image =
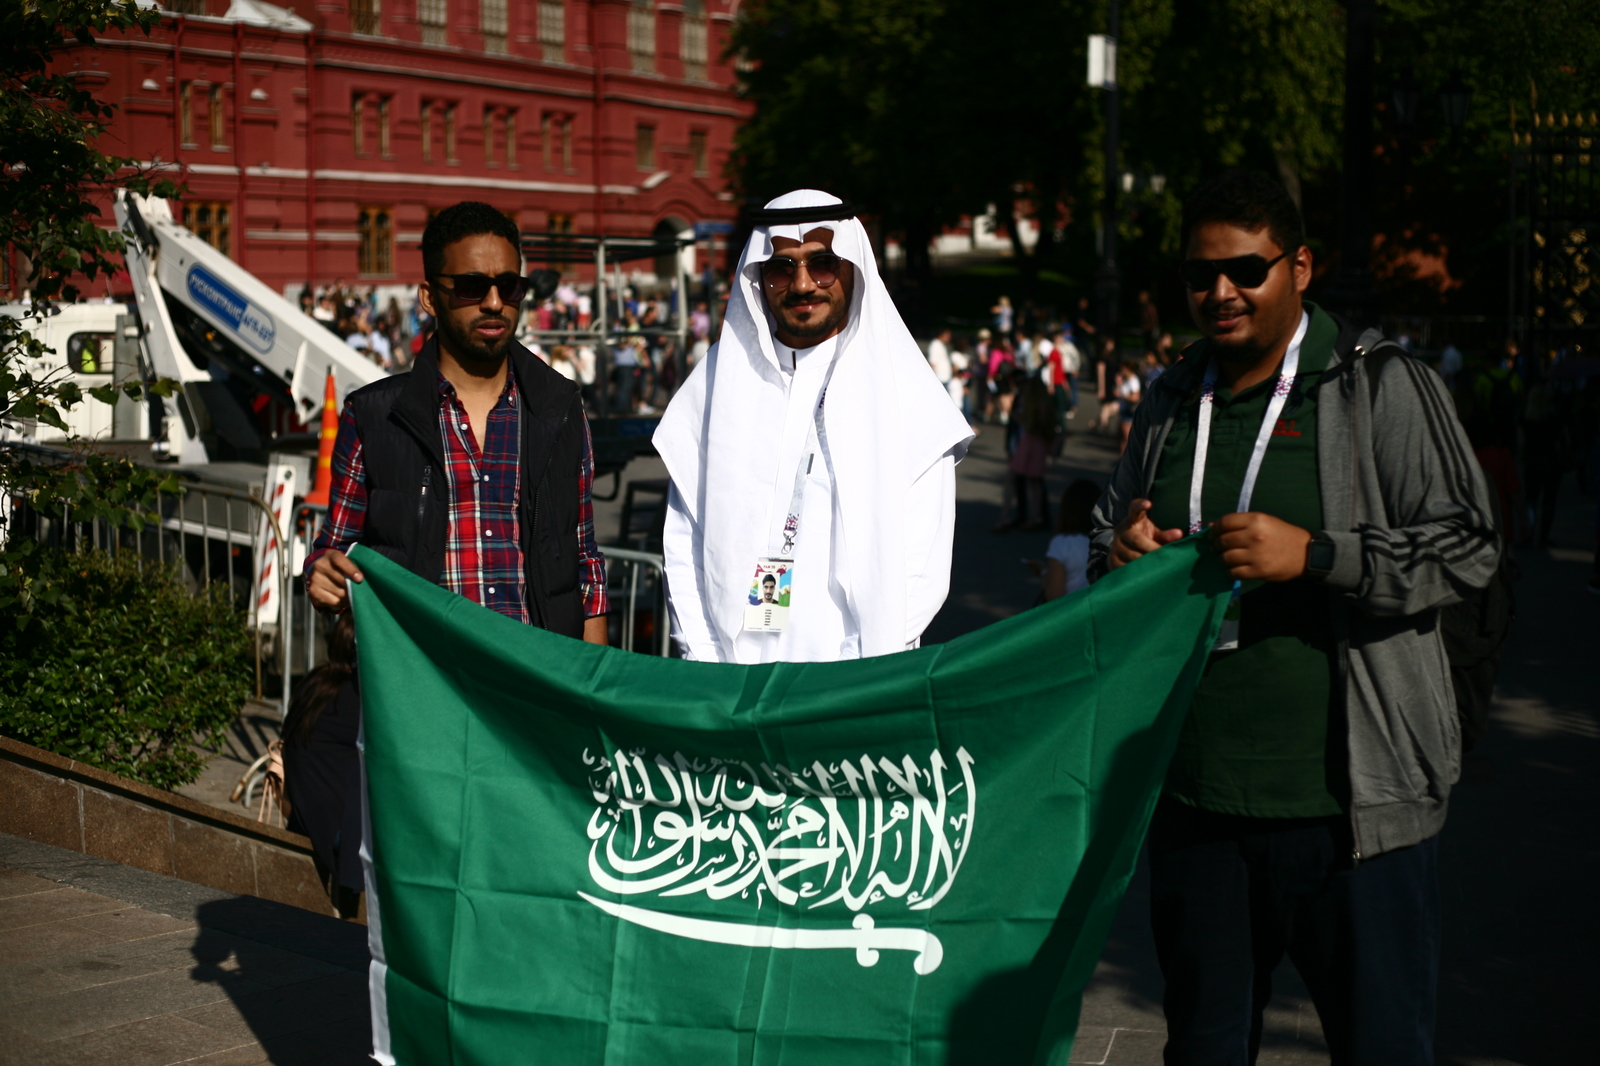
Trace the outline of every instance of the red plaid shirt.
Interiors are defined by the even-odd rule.
[[[448,499],[446,551],[441,583],[453,591],[521,622],[529,623],[519,514],[520,405],[514,376],[509,367],[504,393],[488,415],[482,449],[474,438],[465,408],[449,381],[439,374],[439,415]],[[367,501],[362,444],[351,407],[345,405],[332,461],[333,477],[328,515],[303,570],[308,581],[315,560],[330,548],[346,551],[362,537]],[[587,420],[583,422],[578,539],[581,595],[586,617],[604,615],[609,609],[603,557],[595,541],[592,498],[594,467]]]

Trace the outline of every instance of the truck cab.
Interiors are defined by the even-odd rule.
[[[123,329],[136,319],[132,306],[107,302],[57,304],[49,316],[41,318],[30,317],[30,308],[20,304],[0,305],[0,314],[18,320],[23,330],[38,338],[48,349],[43,360],[31,362],[27,368],[34,376],[68,377],[84,391],[114,383],[114,361],[120,322]],[[65,433],[48,424],[37,424],[29,435],[42,442],[55,442],[74,436],[94,440],[108,440],[115,434],[114,407],[86,396],[80,404],[62,413],[71,433]],[[128,426],[129,435],[144,436]]]

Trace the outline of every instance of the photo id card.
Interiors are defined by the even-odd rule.
[[[748,594],[744,627],[744,631],[780,633],[785,630],[791,602],[791,590],[793,570],[793,559],[778,557],[765,557],[757,560],[754,576]]]

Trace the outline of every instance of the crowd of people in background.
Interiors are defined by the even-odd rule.
[[[991,309],[989,325],[961,338],[944,328],[928,343],[928,364],[973,426],[997,425],[1005,435],[1008,474],[997,532],[1045,530],[1050,524],[1050,506],[1044,486],[1048,458],[1059,455],[1080,402],[1094,404],[1090,432],[1114,438],[1125,450],[1136,407],[1178,355],[1172,334],[1164,329],[1148,290],[1137,294],[1139,357],[1131,358],[1132,337],[1100,337],[1085,296],[1068,315],[1000,297]],[[1448,340],[1438,351],[1417,352],[1437,370],[1453,397],[1476,454],[1499,497],[1502,524],[1512,545],[1544,547],[1549,543],[1561,485],[1569,471],[1581,479],[1587,492],[1600,476],[1600,380],[1562,351],[1531,357],[1509,338],[1493,352],[1470,356]],[[1600,521],[1596,521],[1597,565],[1590,591],[1600,593]],[[1395,340],[1409,352],[1418,347],[1409,331],[1400,330]],[[1059,512],[1064,523],[1069,506],[1064,496]]]
[[[1508,542],[1519,547],[1546,547],[1550,540],[1561,484],[1569,471],[1587,485],[1600,486],[1600,379],[1589,372],[1588,361],[1570,360],[1564,352],[1525,354],[1517,341],[1510,339],[1480,362],[1469,360],[1451,343],[1441,350],[1437,369],[1450,387],[1462,424],[1498,499],[1502,528]],[[1600,595],[1600,519],[1597,515],[1595,569],[1587,589]]]
[[[409,369],[416,351],[432,327],[429,318],[412,298],[404,311],[395,295],[381,303],[373,287],[351,287],[341,277],[331,286],[303,286],[298,297],[299,309],[326,327],[352,348],[392,373]]]
[[[565,279],[548,299],[526,305],[516,331],[518,341],[582,389],[586,408],[593,415],[654,415],[664,408],[682,379],[710,347],[713,322],[709,300],[695,301],[687,319],[687,340],[681,351],[676,328],[676,292],[629,283],[608,292],[607,343],[570,336],[592,331],[596,296]],[[354,349],[392,373],[406,372],[433,328],[433,321],[412,295],[404,304],[393,294],[382,299],[372,287],[353,287],[341,279],[328,286],[303,286],[298,297],[300,310],[318,321]]]
[[[1047,453],[1059,456],[1069,421],[1087,394],[1097,412],[1091,430],[1126,442],[1125,430],[1144,391],[1168,367],[1175,356],[1172,334],[1162,330],[1147,293],[1141,293],[1142,355],[1130,358],[1127,347],[1100,335],[1090,318],[1088,297],[1082,298],[1070,317],[1024,302],[1019,308],[1003,295],[991,310],[992,324],[958,341],[945,329],[929,345],[929,363],[973,424],[989,423],[1008,427],[1008,455],[1022,454],[1020,465],[1034,467],[1035,446],[1024,442],[1029,382],[1039,381],[1045,392],[1035,395],[1035,404],[1053,410],[1052,428],[1047,436]],[[1034,437],[1042,436],[1043,414],[1034,411]]]
[[[1076,478],[1053,507],[1046,481],[1051,459],[1060,457],[1080,404],[1090,404],[1089,432],[1109,437],[1125,448],[1135,409],[1146,391],[1175,358],[1173,337],[1162,329],[1149,293],[1141,293],[1140,335],[1145,347],[1140,358],[1130,358],[1126,346],[1099,334],[1086,296],[1067,314],[1000,296],[990,310],[989,324],[959,339],[951,329],[941,329],[927,344],[929,366],[973,427],[996,426],[1004,441],[1007,469],[1003,482],[1001,511],[994,533],[1053,531],[1044,559],[1026,561],[1042,581],[1041,603],[1087,587],[1089,515],[1103,488],[1095,479]]]
[[[943,328],[927,344],[928,363],[971,425],[996,425],[1004,435],[1009,474],[997,531],[1047,529],[1052,509],[1044,487],[1048,459],[1059,456],[1080,403],[1093,404],[1090,431],[1126,444],[1137,405],[1178,354],[1148,290],[1137,293],[1138,345],[1099,335],[1087,296],[1065,313],[1000,296],[992,308],[988,325],[962,337]],[[1509,339],[1495,353],[1472,359],[1448,341],[1432,361],[1451,392],[1478,457],[1499,495],[1503,523],[1513,544],[1544,546],[1550,538],[1561,484],[1568,472],[1592,479],[1600,468],[1600,403],[1590,377],[1562,373],[1560,352],[1532,358]],[[676,293],[627,284],[609,294],[607,344],[568,341],[559,334],[591,329],[595,295],[565,280],[551,297],[525,309],[517,339],[582,389],[590,413],[648,416],[659,412],[714,339],[711,301],[695,300],[688,315],[687,342],[681,352],[675,328]],[[389,372],[405,372],[434,325],[417,303],[338,281],[329,286],[305,286],[298,295],[301,309]],[[1396,338],[1407,350],[1415,348],[1413,336],[1402,330]],[[1600,593],[1600,567],[1590,589]]]

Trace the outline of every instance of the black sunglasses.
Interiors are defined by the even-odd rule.
[[[444,274],[436,275],[434,280],[450,279],[454,285],[448,289],[440,288],[461,303],[477,303],[485,299],[491,287],[496,288],[501,302],[509,304],[519,304],[527,293],[530,283],[529,278],[510,272],[493,276],[480,273]]]
[[[841,257],[829,252],[816,252],[803,262],[786,257],[775,257],[762,262],[760,267],[763,280],[773,290],[782,290],[792,284],[798,270],[803,266],[817,286],[825,288],[830,286],[839,278]]]
[[[1264,284],[1272,267],[1288,256],[1288,251],[1270,260],[1258,254],[1221,259],[1187,259],[1181,265],[1181,276],[1188,288],[1195,292],[1208,292],[1213,288],[1219,276],[1227,276],[1234,285],[1241,288],[1252,289]]]

